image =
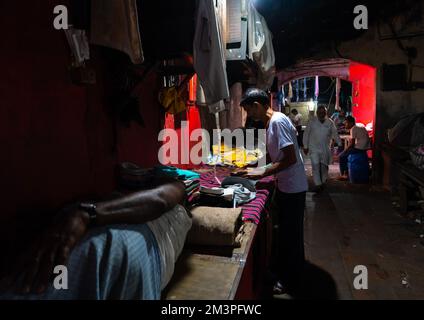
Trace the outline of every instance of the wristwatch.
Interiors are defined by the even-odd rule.
[[[97,206],[93,203],[80,203],[79,208],[79,209],[84,211],[88,213],[89,217],[89,225],[93,225],[95,223],[97,216],[97,210],[96,212]]]

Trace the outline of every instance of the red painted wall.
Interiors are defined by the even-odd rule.
[[[165,128],[175,130],[178,137],[178,141],[171,141],[167,137],[163,143],[174,150],[178,150],[178,156],[177,163],[169,163],[164,160],[169,159],[170,155],[168,151],[164,156],[167,158],[161,159],[164,165],[170,165],[185,169],[192,169],[199,166],[194,164],[193,163],[190,154],[193,147],[202,141],[201,139],[194,141],[190,141],[190,137],[193,131],[201,128],[200,114],[198,108],[194,103],[196,99],[196,89],[197,75],[194,75],[189,82],[188,89],[188,94],[189,100],[186,111],[176,115],[166,114],[165,119]],[[182,128],[182,121],[186,122],[186,127]]]
[[[352,88],[353,92],[352,99],[353,104],[352,111],[353,115],[358,123],[362,123],[366,126],[371,122],[373,126],[373,133],[375,129],[376,101],[376,70],[374,67],[352,61],[349,68],[349,79],[352,83]]]
[[[92,51],[98,84],[89,86],[78,86],[70,83],[68,69],[70,63],[68,46],[63,32],[53,29],[53,9],[56,4],[67,4],[67,1],[44,0],[40,1],[1,1],[0,6],[0,31],[2,42],[0,46],[0,139],[1,150],[0,166],[2,209],[0,213],[0,224],[13,218],[21,210],[27,214],[45,209],[46,214],[68,202],[80,197],[103,194],[113,190],[115,165],[120,161],[132,161],[145,166],[156,164],[158,147],[157,134],[161,126],[159,107],[156,100],[158,82],[154,74],[149,77],[140,92],[142,114],[147,128],[142,128],[133,123],[130,129],[118,127],[116,146],[114,131],[115,123],[108,110],[108,99],[104,79],[104,64],[94,50]]]

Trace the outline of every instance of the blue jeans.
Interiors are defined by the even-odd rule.
[[[341,175],[347,175],[348,173],[348,156],[352,154],[364,153],[367,151],[363,150],[354,148],[349,148],[341,153],[339,156],[339,161],[340,171]]]

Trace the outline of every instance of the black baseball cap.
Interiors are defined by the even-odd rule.
[[[264,105],[269,105],[270,101],[270,100],[267,93],[263,90],[256,88],[250,88],[248,89],[247,89],[240,103],[240,106],[243,106],[251,104],[255,102],[258,102]]]

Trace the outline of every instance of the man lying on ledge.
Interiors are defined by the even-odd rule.
[[[183,247],[186,234],[191,226],[191,220],[182,205],[185,198],[185,189],[183,183],[175,180],[156,180],[152,189],[137,192],[109,201],[94,203],[81,203],[63,210],[56,216],[54,221],[32,246],[30,250],[20,258],[13,275],[2,280],[0,292],[0,299],[160,299],[161,292],[171,278],[174,268],[174,264]],[[54,268],[59,265],[67,266],[67,289],[56,289],[53,279],[59,275],[54,273]]]

